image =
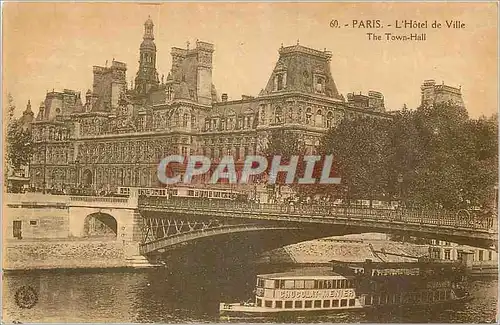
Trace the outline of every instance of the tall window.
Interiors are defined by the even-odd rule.
[[[172,100],[173,98],[173,90],[171,86],[170,85],[167,89],[166,94],[167,94],[167,98],[168,100]]]
[[[186,112],[183,116],[183,127],[187,127],[188,126],[189,116]]]
[[[260,122],[261,124],[265,124],[265,120],[266,116],[265,111],[265,106],[263,105],[261,106],[260,117]]]
[[[275,124],[281,124],[282,122],[282,109],[279,107],[278,106],[275,110]]]
[[[311,119],[312,115],[311,108],[307,108],[306,111],[306,124],[311,124]]]
[[[328,112],[326,118],[326,126],[327,128],[331,128],[333,125],[333,114],[332,112]]]
[[[320,111],[319,109],[316,113],[316,119],[315,124],[316,126],[323,127],[323,117],[321,109]]]
[[[446,260],[450,260],[451,258],[451,251],[447,249],[447,250],[444,251],[444,259]]]

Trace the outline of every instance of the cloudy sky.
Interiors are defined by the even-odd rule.
[[[301,45],[332,52],[331,71],[341,93],[377,91],[383,92],[388,110],[400,109],[406,102],[408,107],[416,107],[420,100],[420,86],[424,79],[432,79],[456,87],[461,86],[464,100],[471,116],[490,115],[496,112],[498,99],[497,7],[495,3],[366,3],[362,4],[342,3],[186,3],[140,4],[96,3],[92,4],[46,3],[3,3],[3,14],[3,91],[12,93],[19,113],[25,108],[27,100],[31,99],[35,113],[47,90],[75,89],[83,92],[92,87],[92,66],[105,64],[114,58],[127,64],[127,81],[134,79],[138,65],[138,53],[143,33],[143,24],[149,14],[154,21],[157,50],[157,68],[160,75],[167,75],[171,65],[170,47],[186,47],[187,40],[193,45],[197,39],[215,44],[213,80],[219,94],[228,93],[230,99],[239,99],[242,94],[255,95],[264,87],[277,60],[279,47],[296,44],[299,39]],[[396,20],[410,20],[429,21],[427,30],[395,29],[389,26],[379,30],[347,27],[354,20],[366,20],[379,19],[383,25],[394,25]],[[421,42],[369,41],[366,32],[404,34],[425,32],[427,40]],[[433,29],[429,26],[435,19],[445,25],[445,20],[459,20],[465,24],[465,29]],[[330,28],[330,22],[334,19],[340,22],[341,28]]]

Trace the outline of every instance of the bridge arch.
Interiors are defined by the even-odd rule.
[[[116,219],[112,215],[105,213],[100,212],[96,212],[88,215],[84,221],[83,229],[83,233],[84,237],[103,237],[116,238],[118,234],[118,224]]]

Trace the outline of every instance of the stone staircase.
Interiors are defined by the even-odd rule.
[[[124,248],[125,258],[126,263],[129,267],[138,268],[144,268],[159,267],[163,265],[155,262],[156,261],[151,261],[146,257],[139,253],[139,244],[135,243],[127,243]]]
[[[129,256],[125,257],[126,263],[129,267],[138,268],[144,268],[161,267],[162,265],[163,264],[156,263],[148,260],[145,256],[141,255],[132,255],[134,256]]]

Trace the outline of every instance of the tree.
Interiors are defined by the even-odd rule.
[[[423,106],[413,111],[403,110],[395,116],[393,125],[392,140],[395,152],[391,162],[392,170],[392,193],[400,185],[403,198],[408,204],[439,206],[449,209],[458,209],[484,205],[488,201],[492,202],[493,188],[496,183],[497,175],[496,161],[498,156],[497,147],[497,129],[496,118],[489,119],[483,118],[476,120],[469,118],[464,107],[457,106],[452,103],[440,103],[435,105]],[[399,184],[395,180],[399,178],[403,182]]]
[[[292,156],[301,156],[304,151],[297,133],[292,132],[281,129],[276,130],[272,130],[268,137],[267,146],[264,152],[268,161],[267,175],[270,175],[272,161],[275,156],[281,156],[281,164],[287,164]],[[286,177],[283,173],[279,173],[276,177],[276,184],[270,184],[269,188],[271,189],[274,196],[281,190],[281,186],[286,183]],[[299,158],[295,180],[297,179],[301,169],[302,169],[302,163]]]
[[[343,119],[341,123],[335,128],[330,129],[321,142],[321,152],[324,154],[333,154],[336,160],[339,174],[342,179],[343,190],[349,200],[351,198],[368,199],[382,199],[386,197],[389,180],[389,176],[388,167],[389,159],[392,155],[392,151],[389,134],[390,128],[390,121],[383,119],[375,119],[364,117],[354,117],[356,118]],[[337,185],[337,193],[340,192]]]
[[[30,129],[24,128],[20,120],[14,117],[15,106],[11,94],[8,94],[7,136],[6,144],[7,148],[7,168],[15,171],[20,169],[22,166],[26,166],[29,162],[32,154],[32,141]]]
[[[495,194],[495,187],[498,181],[498,120],[497,115],[490,118],[482,117],[478,119],[469,120],[467,124],[466,133],[469,137],[468,146],[466,146],[468,158],[463,164],[466,174],[465,184],[463,192],[463,199],[471,205],[477,206],[490,207],[495,204],[494,200]]]

